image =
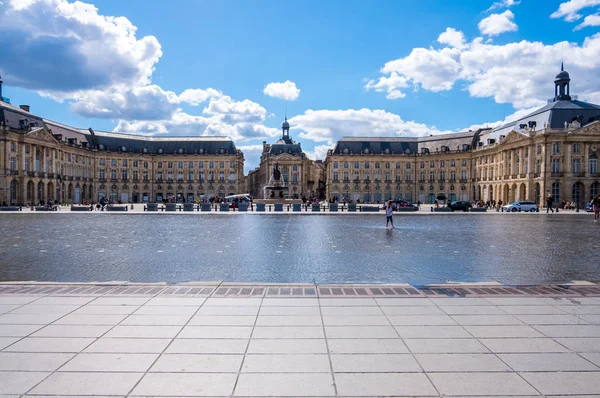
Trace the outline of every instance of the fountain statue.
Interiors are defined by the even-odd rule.
[[[285,182],[281,176],[281,172],[279,169],[279,164],[275,163],[272,174],[269,180],[268,185],[264,187],[264,193],[263,197],[266,199],[284,199],[284,195],[289,191],[289,187],[285,186]]]

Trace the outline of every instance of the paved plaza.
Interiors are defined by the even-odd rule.
[[[407,285],[389,286],[337,287],[250,285],[228,286],[209,284],[169,286],[161,285],[0,285],[0,396],[106,396],[123,397],[154,396],[267,397],[488,396],[600,396],[600,292],[598,284],[583,284],[577,289],[555,287],[505,288],[494,285],[418,290]],[[463,293],[467,297],[448,297],[447,293]]]

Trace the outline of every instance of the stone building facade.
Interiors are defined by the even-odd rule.
[[[244,163],[243,153],[227,137],[184,137],[162,138],[80,130],[38,117],[30,112],[28,106],[16,107],[6,102],[0,102],[0,203],[25,205],[57,200],[61,203],[97,202],[102,197],[118,202],[159,202],[164,199],[176,201],[191,201],[199,197],[224,196],[242,192],[245,187],[243,171]]]
[[[327,177],[327,198],[380,203],[389,199],[401,199],[414,202],[432,203],[436,200],[475,200],[512,202],[516,200],[531,200],[541,205],[549,194],[555,202],[574,201],[581,207],[599,192],[600,176],[598,168],[600,153],[600,106],[580,101],[570,96],[570,76],[562,69],[555,79],[555,96],[547,105],[518,120],[496,128],[427,137],[393,138],[349,137],[340,140],[328,154],[326,161]]]
[[[283,184],[288,187],[288,196],[297,199],[315,197],[324,198],[325,186],[324,166],[322,162],[314,161],[308,158],[301,148],[301,144],[292,140],[289,134],[290,126],[286,119],[282,125],[282,138],[271,144],[263,143],[263,149],[260,160],[260,165],[249,173],[247,177],[248,185],[248,191],[254,198],[265,199],[264,187],[268,185],[273,170],[277,162],[283,180]]]

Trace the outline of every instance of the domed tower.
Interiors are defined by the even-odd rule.
[[[286,115],[285,120],[282,125],[282,129],[283,133],[282,138],[287,142],[288,139],[289,141],[289,132],[290,126],[287,120],[287,116]]]
[[[570,77],[568,72],[564,71],[564,67],[561,61],[561,71],[556,76],[554,81],[555,85],[555,94],[554,101],[564,100],[569,101],[571,100],[570,93]]]

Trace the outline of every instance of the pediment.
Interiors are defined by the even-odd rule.
[[[514,130],[510,131],[507,135],[501,142],[502,145],[521,141],[528,139],[529,137],[522,134]]]
[[[569,134],[586,135],[600,135],[600,121],[596,121],[573,131],[569,132]]]
[[[299,156],[295,156],[287,153],[281,153],[283,154],[276,155],[274,158],[277,160],[297,160]]]
[[[29,137],[33,138],[39,141],[43,141],[53,143],[57,143],[57,141],[55,137],[44,128],[42,127],[37,129],[32,130],[25,134],[28,138]]]

